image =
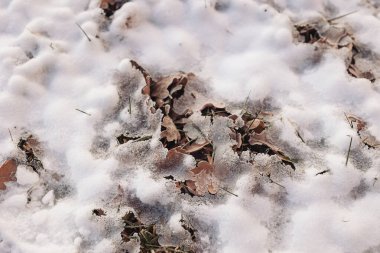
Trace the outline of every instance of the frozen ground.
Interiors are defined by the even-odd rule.
[[[380,138],[380,96],[379,92],[380,20],[379,2],[374,0],[134,0],[126,3],[109,17],[105,17],[98,0],[0,0],[0,163],[13,158],[17,163],[17,181],[6,182],[6,190],[0,191],[0,253],[26,253],[139,252],[139,236],[122,243],[123,215],[132,210],[144,224],[155,224],[161,245],[185,245],[188,252],[277,252],[281,253],[316,252],[337,253],[380,252],[380,182],[378,182],[380,159],[377,143]],[[194,140],[207,139],[215,146],[212,152],[218,189],[214,195],[205,192],[196,197],[181,193],[173,181],[163,178],[172,175],[178,182],[194,177],[189,170],[196,166],[196,160],[190,154],[167,162],[167,150],[160,139],[162,111],[150,112],[154,102],[141,91],[146,84],[141,72],[129,60],[134,60],[156,79],[181,71],[190,73],[188,87],[197,95],[192,97],[187,89],[184,96],[173,103],[178,108],[190,108],[194,111],[183,131]],[[244,151],[239,157],[231,147],[237,143],[229,138],[229,127],[234,124],[228,117],[215,116],[211,125],[210,116],[203,117],[198,110],[208,102],[225,105],[229,113],[241,116],[243,111],[258,115],[265,124],[268,138],[294,162],[295,170],[281,161],[280,156]],[[33,170],[18,142],[31,136],[29,144],[43,166]],[[126,133],[133,137],[152,137],[119,144],[116,137]],[[181,224],[182,218],[196,231],[194,241]],[[295,27],[306,30],[306,36],[318,35],[317,41],[307,41]],[[102,209],[106,215],[96,216],[93,209]],[[347,165],[346,161],[351,136],[352,142]],[[348,13],[352,14],[333,20],[328,20]],[[236,124],[244,124],[240,117]]]

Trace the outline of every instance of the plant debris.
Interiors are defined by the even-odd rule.
[[[11,159],[7,160],[0,166],[0,190],[5,190],[6,188],[6,187],[5,183],[8,182],[12,181],[16,181],[16,177],[15,176],[17,169],[17,165],[15,160]]]
[[[34,153],[32,146],[33,146],[33,142],[37,142],[36,141],[32,136],[30,136],[26,139],[23,139],[21,138],[18,143],[18,148],[22,150],[25,154],[26,158],[26,165],[30,166],[37,174],[40,174],[40,171],[44,169],[42,162],[37,157]]]
[[[99,208],[100,209],[94,209],[92,210],[92,214],[98,216],[106,216],[106,215],[105,211]]]
[[[219,187],[219,181],[214,172],[214,165],[215,150],[213,144],[203,132],[201,128],[188,119],[193,113],[192,108],[187,108],[183,113],[178,113],[174,107],[174,102],[185,94],[185,88],[189,86],[189,80],[195,76],[191,73],[187,74],[181,72],[154,80],[147,70],[131,59],[132,66],[141,72],[145,80],[145,85],[142,89],[142,94],[147,95],[154,103],[151,111],[161,110],[163,116],[161,122],[161,129],[160,140],[164,147],[168,149],[166,160],[178,160],[178,155],[182,154],[192,156],[196,162],[196,167],[191,169],[191,177],[183,181],[176,180],[172,175],[164,177],[174,182],[176,187],[181,193],[190,195],[191,197],[198,196],[205,196],[206,193],[213,195],[217,194]],[[230,127],[231,133],[231,137],[238,143],[231,148],[240,156],[242,152],[248,150],[253,154],[260,153],[279,156],[283,164],[288,165],[295,169],[293,161],[279,148],[269,141],[266,130],[267,128],[265,121],[256,115],[249,114],[246,109],[241,118],[244,122],[244,126],[236,126],[239,116],[229,113],[225,107],[216,105],[212,103],[206,103],[200,108],[198,112],[201,116],[209,117],[212,125],[215,117],[227,117],[232,120],[236,127]],[[184,126],[188,124],[199,132],[204,141],[202,142],[190,138],[184,130]],[[123,143],[131,139],[123,135],[118,137],[119,143]]]
[[[195,234],[197,231],[197,230],[193,228],[193,227],[190,223],[190,222],[185,220],[183,216],[181,214],[181,217],[180,222],[182,227],[188,232],[189,232],[190,235],[193,242],[197,241],[196,240],[196,238]]]
[[[127,242],[139,236],[140,242],[140,253],[159,253],[180,252],[193,253],[193,251],[184,246],[162,246],[159,242],[159,236],[157,233],[155,224],[147,225],[143,223],[137,218],[133,212],[129,211],[122,218],[124,225],[123,231],[121,233],[122,241]]]
[[[320,175],[322,175],[326,173],[330,172],[330,169],[325,169],[327,170],[324,170],[315,174],[315,176]]]
[[[348,50],[346,65],[347,72],[352,76],[356,78],[363,78],[367,79],[373,83],[377,79],[370,70],[358,65],[357,62],[362,59],[364,54],[358,43],[356,42],[354,37],[348,29],[331,22],[356,12],[351,12],[346,14],[326,20],[327,19],[320,19],[319,21],[302,24],[298,24],[294,25],[296,33],[295,36],[299,43],[307,43],[316,45],[319,48],[334,48],[336,49],[347,48]]]
[[[129,0],[101,0],[100,4],[100,8],[104,11],[104,13],[107,18],[111,17],[114,13],[116,11],[122,7],[125,3],[131,1]]]

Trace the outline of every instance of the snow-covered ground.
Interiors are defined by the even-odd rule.
[[[126,3],[109,17],[105,17],[98,0],[0,0],[0,164],[10,158],[17,161],[17,181],[7,182],[5,190],[0,191],[0,253],[26,253],[139,252],[139,238],[122,243],[123,215],[131,210],[146,224],[156,224],[160,245],[184,245],[195,252],[224,252],[228,253],[275,252],[283,253],[312,252],[340,253],[380,252],[380,164],[377,142],[380,138],[380,9],[378,0],[133,0]],[[160,141],[162,111],[151,112],[152,100],[141,91],[146,84],[143,75],[129,60],[134,60],[156,79],[183,71],[193,78],[194,101],[177,100],[173,105],[185,109],[190,103],[194,113],[189,119],[201,129],[202,136],[188,124],[184,129],[188,136],[209,139],[214,145],[213,157],[219,188],[215,195],[207,193],[197,196],[183,195],[173,181],[163,177],[171,175],[178,181],[189,179],[196,162],[192,155],[166,163],[167,150]],[[237,143],[228,137],[232,119],[215,116],[211,125],[209,117],[200,116],[199,109],[207,102],[223,104],[230,113],[240,116],[245,111],[261,114],[272,144],[280,149],[294,162],[295,170],[280,161],[281,156],[243,152],[240,157],[230,147]],[[43,165],[38,174],[32,169],[18,143],[31,135],[33,152]],[[307,24],[315,28],[321,37],[315,43],[305,43],[295,27],[305,28]],[[127,133],[134,137],[153,137],[120,144],[115,137]],[[180,219],[185,219],[196,232],[194,242],[181,224]],[[343,29],[334,45],[328,31]],[[352,45],[360,49],[353,64]],[[96,216],[93,209],[103,209],[106,215]],[[357,65],[357,78],[347,69]],[[375,80],[370,81],[362,72],[370,72]],[[342,46],[340,39],[350,41]]]

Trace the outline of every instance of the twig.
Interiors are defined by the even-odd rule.
[[[131,100],[130,95],[128,98],[129,107],[128,111],[130,115],[132,113]]]
[[[252,90],[250,90],[247,96],[244,104],[243,109],[241,112],[241,114],[245,114],[243,113],[247,112],[247,106],[249,98],[251,91]]]
[[[138,142],[144,141],[147,140],[152,139],[152,136],[150,135],[148,136],[144,136],[133,141],[133,143]]]
[[[271,176],[268,176],[268,178],[270,181],[270,183],[273,183],[285,189],[286,189],[286,187],[276,182],[269,177]]]
[[[347,16],[355,13],[359,11],[357,10],[350,12],[339,16],[328,19],[327,22],[331,22],[336,20]]]
[[[9,134],[12,142],[13,142],[13,138],[10,130],[8,127]]]
[[[77,23],[76,24],[79,28],[84,34],[88,40],[90,43],[91,41],[91,39],[90,38],[80,25]]]
[[[347,154],[345,166],[347,166],[350,153],[352,143],[352,139],[353,139],[351,135],[350,137],[350,141],[349,148]]]
[[[223,190],[228,193],[237,197],[238,197],[238,195],[231,192],[225,188],[220,188]]]
[[[75,110],[76,110],[89,116],[90,116],[92,115],[86,112],[76,108]]]
[[[315,174],[315,176],[320,175],[322,175],[330,171],[330,169],[325,169],[327,170],[324,170]]]
[[[352,129],[353,127],[352,121],[350,121],[346,113],[344,113],[345,116],[347,121],[351,127]]]

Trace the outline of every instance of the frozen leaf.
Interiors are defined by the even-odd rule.
[[[264,121],[263,121],[259,119],[254,119],[247,122],[246,122],[245,126],[246,126],[248,131],[253,131],[258,134],[259,134],[263,131],[264,131],[266,127]]]
[[[218,107],[211,103],[206,103],[200,110],[202,116],[210,116],[211,118],[211,123],[213,123],[213,117],[216,116],[228,117],[231,115],[230,113],[226,111],[225,107]]]
[[[350,114],[348,115],[346,115],[348,121],[351,127],[355,127],[358,133],[359,132],[366,128],[366,122],[360,118],[354,115]]]
[[[0,167],[0,190],[4,190],[6,189],[6,185],[4,183],[12,181],[16,181],[16,177],[15,176],[17,168],[17,165],[15,160],[11,159],[10,160],[6,160]]]
[[[208,190],[209,194],[213,195],[217,194],[218,190],[218,188],[214,183],[210,183],[208,186]]]
[[[173,142],[171,141],[178,142],[181,138],[181,136],[177,128],[171,118],[167,116],[164,116],[162,123],[162,126],[165,127],[165,130],[161,132],[161,137],[166,139],[169,142]]]
[[[197,188],[195,182],[196,181],[190,180],[186,180],[184,181],[178,181],[175,183],[177,188],[179,188],[181,193],[185,194],[189,194],[192,197],[196,196],[200,196],[201,195],[197,192]]]
[[[200,161],[195,168],[191,169],[190,171],[195,175],[197,175],[203,172],[203,173],[210,174],[213,172],[214,166],[208,162],[204,161]]]

